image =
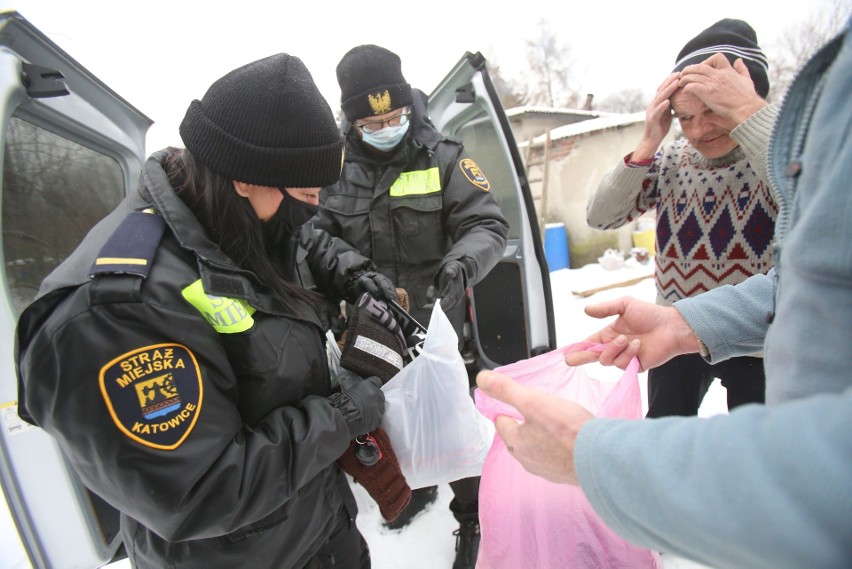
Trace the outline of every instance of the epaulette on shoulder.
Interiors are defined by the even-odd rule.
[[[106,274],[129,274],[147,278],[165,227],[165,219],[151,208],[140,211],[129,212],[102,247],[88,275],[94,277]]]

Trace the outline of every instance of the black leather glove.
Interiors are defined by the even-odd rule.
[[[441,307],[446,313],[456,306],[464,299],[467,284],[467,278],[463,264],[454,260],[446,263],[441,269],[437,276],[437,288],[436,297],[441,300]]]
[[[338,381],[341,391],[345,392],[352,389],[364,380],[365,378],[350,370],[342,367],[337,370]]]
[[[384,411],[385,403],[384,393],[380,390],[381,380],[376,377],[371,377],[358,381],[344,381],[349,387],[342,392],[333,394],[328,397],[330,404],[341,412],[347,424],[350,440],[373,430],[380,425]]]
[[[363,293],[367,293],[374,298],[380,300],[390,300],[397,301],[396,287],[390,279],[381,273],[374,271],[367,271],[356,274],[347,284],[348,298],[349,302],[354,304]]]

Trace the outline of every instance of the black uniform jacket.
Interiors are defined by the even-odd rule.
[[[294,311],[273,300],[250,274],[237,268],[208,238],[188,208],[174,193],[161,166],[163,151],[146,161],[139,189],[93,229],[73,254],[44,281],[37,300],[26,309],[19,320],[16,353],[21,414],[53,435],[86,485],[122,512],[122,538],[137,567],[301,567],[328,538],[344,500],[355,503],[335,462],[350,443],[344,417],[326,401],[331,390],[323,330],[314,308],[300,303]],[[316,288],[342,291],[348,276],[338,265],[338,258],[353,260],[351,248],[336,250],[338,241],[318,232],[301,260],[315,270]]]
[[[459,142],[443,136],[426,118],[425,96],[415,89],[412,122],[406,141],[391,157],[379,157],[363,147],[354,128],[348,131],[342,175],[339,182],[322,190],[320,196],[320,209],[315,221],[317,226],[344,240],[375,262],[380,271],[409,292],[411,313],[425,324],[429,317],[426,292],[442,266],[453,259],[464,264],[469,287],[478,282],[499,262],[506,245],[509,227],[492,193],[487,179]]]

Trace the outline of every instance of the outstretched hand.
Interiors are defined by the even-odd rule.
[[[497,417],[495,425],[510,454],[528,471],[555,483],[578,484],[573,459],[575,441],[580,428],[594,416],[587,410],[574,402],[525,387],[505,375],[491,371],[481,371],[476,378],[480,389],[489,396],[513,406],[525,419],[521,424],[513,418],[503,415]]]
[[[688,66],[682,70],[678,84],[683,90],[683,92],[697,97],[719,117],[719,126],[731,131],[768,103],[756,93],[748,68],[741,59],[736,59],[733,66],[723,54],[717,53],[701,63]]]
[[[612,365],[625,370],[634,356],[638,357],[642,370],[656,367],[675,356],[698,351],[697,339],[689,326],[676,309],[643,302],[631,297],[623,297],[615,300],[587,306],[584,312],[594,318],[617,317],[614,321],[589,337],[587,341],[605,345],[603,352],[580,351],[567,354],[565,360],[568,365],[575,366],[597,361],[603,365]]]

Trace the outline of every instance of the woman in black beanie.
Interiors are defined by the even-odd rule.
[[[300,59],[280,53],[235,69],[214,83],[201,100],[193,100],[179,129],[186,149],[168,148],[149,157],[138,188],[93,230],[73,254],[44,281],[38,297],[19,320],[17,355],[21,415],[54,436],[86,486],[121,512],[121,535],[134,568],[197,568],[370,567],[369,550],[354,523],[357,509],[347,482],[336,463],[354,438],[379,426],[385,402],[377,378],[351,380],[345,392],[333,387],[326,358],[321,291],[337,301],[355,287],[353,276],[375,268],[371,262],[308,223],[317,208],[319,188],[339,179],[344,145],[330,109]]]

